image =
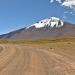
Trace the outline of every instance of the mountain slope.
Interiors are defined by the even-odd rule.
[[[58,18],[52,17],[51,18],[42,20],[37,23],[34,24],[29,27],[20,29],[9,33],[7,34],[0,35],[0,38],[3,39],[41,39],[44,38],[42,39],[51,38],[68,37],[75,37],[75,25],[65,22],[64,22]]]

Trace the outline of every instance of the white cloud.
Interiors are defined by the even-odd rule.
[[[50,0],[51,3],[56,1],[62,5],[62,6],[69,7],[71,9],[75,10],[75,0],[64,0],[62,3],[62,0]]]
[[[56,1],[60,3],[61,3],[61,0],[50,0],[51,4],[52,3]]]
[[[75,10],[75,0],[65,0],[62,4],[62,6],[65,6]]]
[[[70,12],[71,15],[75,15],[73,12]]]
[[[71,11],[65,11],[64,14],[68,14],[75,15],[75,13],[74,13]]]
[[[50,0],[51,3],[55,2],[53,1],[55,0]]]
[[[64,14],[67,14],[68,12],[69,11],[65,11]]]

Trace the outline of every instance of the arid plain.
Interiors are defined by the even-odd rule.
[[[9,42],[5,44],[6,43],[1,43],[0,46],[0,75],[75,75],[75,42],[74,38],[73,40],[69,39],[71,40],[65,40],[59,41],[61,40],[55,41],[57,40],[49,41],[39,42],[35,41],[37,42],[23,43],[25,42],[21,43],[9,43]]]

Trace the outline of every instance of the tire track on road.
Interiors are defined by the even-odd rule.
[[[42,53],[45,53],[40,55],[49,55],[47,56],[51,58],[47,59],[50,60],[48,59],[52,60],[51,59],[55,61],[56,65],[56,68],[59,73],[59,71],[65,73],[65,75],[75,75],[75,61],[70,61],[72,60],[68,58],[63,56],[63,55],[58,54],[51,51],[51,52],[44,50],[40,49],[42,50],[38,50],[38,52]],[[41,51],[42,52],[40,52],[40,51]],[[64,75],[64,74],[63,73],[63,75]]]
[[[48,51],[48,50],[37,47],[24,46],[20,45],[22,46],[18,45],[1,45],[2,49],[1,53],[0,54],[0,75],[75,75],[75,61],[72,60],[65,55],[65,56],[61,53],[62,54],[56,53],[53,51]]]

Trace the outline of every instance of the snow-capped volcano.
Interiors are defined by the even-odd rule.
[[[48,37],[48,39],[52,38],[67,37],[75,37],[75,25],[67,22],[65,22],[60,19],[55,17],[50,17],[52,18],[48,18],[40,21],[34,24],[33,24],[26,28],[27,27],[11,32],[6,34],[0,35],[0,39],[23,39],[28,40],[31,39],[29,40],[42,39],[47,39]]]
[[[64,24],[64,22],[58,18],[56,17],[52,17],[47,19],[42,20],[37,23],[31,25],[30,27],[33,26],[37,27],[35,28],[40,28],[48,26],[52,28],[54,27],[58,28],[63,26]]]

